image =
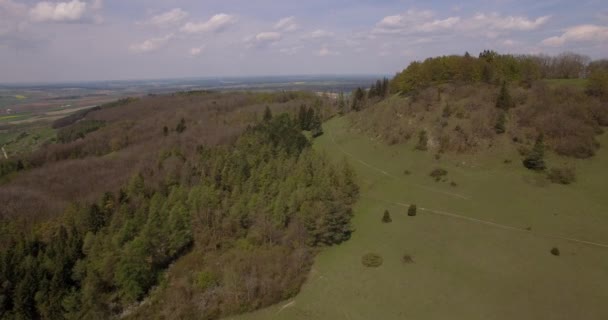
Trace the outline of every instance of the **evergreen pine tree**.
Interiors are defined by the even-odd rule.
[[[496,103],[496,107],[505,111],[513,107],[514,107],[514,103],[508,89],[506,82],[503,82],[498,98]]]
[[[426,131],[424,130],[422,130],[421,132],[420,130],[418,144],[416,145],[416,149],[421,151],[425,151],[428,150],[428,136]]]
[[[496,121],[496,123],[494,127],[496,133],[498,134],[502,134],[506,132],[506,112],[502,111],[499,115]]]
[[[346,113],[346,103],[344,95],[342,92],[340,92],[338,98],[338,111],[341,115],[345,113]]]
[[[264,122],[267,122],[271,120],[273,116],[271,111],[269,107],[267,106],[265,107],[263,118]]]
[[[299,109],[298,116],[298,123],[300,127],[301,130],[306,130],[308,129],[306,125],[307,109],[305,105],[301,105]]]
[[[382,222],[384,223],[388,223],[392,222],[392,219],[388,210],[385,210],[382,218]]]
[[[532,150],[526,158],[524,159],[523,164],[525,167],[531,170],[541,171],[546,169],[546,165],[544,161],[544,138],[541,133],[536,140],[535,144]]]
[[[417,214],[417,206],[414,204],[413,204],[409,206],[408,211],[408,216],[416,216]]]
[[[181,133],[185,131],[186,130],[185,119],[183,118],[181,118],[180,121],[176,127],[176,132]]]

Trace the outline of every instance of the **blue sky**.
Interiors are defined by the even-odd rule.
[[[469,52],[476,54],[485,48],[507,53],[536,54],[555,54],[572,51],[596,58],[608,57],[608,2],[597,0],[564,1],[552,0],[529,1],[507,0],[455,2],[447,1],[352,0],[262,1],[244,0],[75,0],[36,1],[0,0],[0,82],[20,82],[137,79],[179,77],[273,75],[298,74],[391,74],[405,67],[409,62],[431,56]]]

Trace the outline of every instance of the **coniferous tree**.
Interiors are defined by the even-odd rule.
[[[344,94],[343,92],[340,92],[338,98],[338,111],[340,115],[342,115],[346,113],[346,103],[345,99]]]
[[[382,96],[385,97],[389,94],[390,87],[390,83],[389,79],[385,77],[383,80],[382,87]]]
[[[523,161],[523,165],[527,168],[531,170],[541,171],[546,169],[546,165],[544,161],[544,138],[541,133],[537,138],[534,146],[532,150],[529,154]]]
[[[506,119],[507,121],[506,113],[505,111],[501,111],[496,121],[494,128],[496,133],[498,134],[502,134],[506,132]]]
[[[392,222],[392,217],[391,219],[390,212],[387,210],[385,210],[382,218],[382,222],[384,223],[388,223]]]
[[[416,216],[417,214],[417,206],[414,204],[413,204],[409,206],[408,211],[408,216]]]
[[[352,105],[352,109],[355,111],[360,111],[362,108],[364,102],[365,94],[364,90],[361,87],[357,88],[353,94]]]
[[[183,118],[181,118],[180,121],[176,127],[176,132],[181,133],[182,133],[186,130],[185,119]]]
[[[425,130],[421,130],[419,134],[419,139],[417,144],[416,147],[417,150],[424,151],[428,150],[428,136],[426,131]]]
[[[314,116],[312,121],[310,130],[313,137],[314,138],[318,137],[322,135],[323,135],[322,122],[319,115],[318,114]]]
[[[267,106],[265,107],[263,118],[264,122],[267,122],[271,120],[273,116],[271,111],[269,107]]]
[[[498,98],[497,97],[496,107],[505,111],[513,107],[514,107],[514,103],[507,86],[506,82],[503,82],[500,91]]]

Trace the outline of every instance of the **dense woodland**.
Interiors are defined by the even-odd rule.
[[[161,318],[212,318],[265,306],[294,295],[304,281],[317,247],[340,243],[350,236],[351,207],[358,193],[353,173],[346,163],[334,164],[313,150],[302,131],[310,131],[314,137],[322,134],[321,121],[334,112],[335,104],[328,99],[304,93],[250,94],[225,94],[206,92],[192,92],[122,101],[58,121],[58,142],[15,160],[3,162],[3,180],[0,195],[3,199],[0,259],[0,319],[104,319],[121,315],[147,319],[150,312]],[[143,305],[137,304],[153,290]]]

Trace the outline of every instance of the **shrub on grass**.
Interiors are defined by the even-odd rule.
[[[548,172],[548,176],[549,180],[553,183],[567,185],[575,182],[576,178],[575,169],[572,167],[563,167],[561,168],[553,168]]]
[[[429,175],[437,181],[439,181],[448,174],[447,170],[439,168],[432,170],[431,173]]]
[[[392,217],[391,219],[390,212],[387,210],[385,210],[382,218],[382,222],[384,223],[388,223],[392,222]]]
[[[453,181],[449,184],[453,187],[457,187],[459,185],[454,181]]]
[[[383,258],[379,255],[374,253],[368,253],[363,256],[361,261],[363,265],[367,267],[374,268],[381,266],[383,262]]]
[[[408,254],[405,254],[402,258],[402,262],[405,264],[409,264],[414,263],[414,261],[412,257]]]
[[[415,148],[417,150],[424,151],[428,150],[428,136],[426,131],[424,130],[423,130],[419,132],[419,136],[418,137],[419,139],[417,144]]]
[[[409,206],[408,211],[408,216],[410,216],[412,217],[417,215],[417,206],[414,204],[413,204]]]
[[[412,173],[408,170],[405,170],[404,173],[404,175],[409,175]]]
[[[550,252],[551,252],[552,255],[556,256],[560,256],[560,251],[557,247],[553,247],[555,248],[552,248]]]

